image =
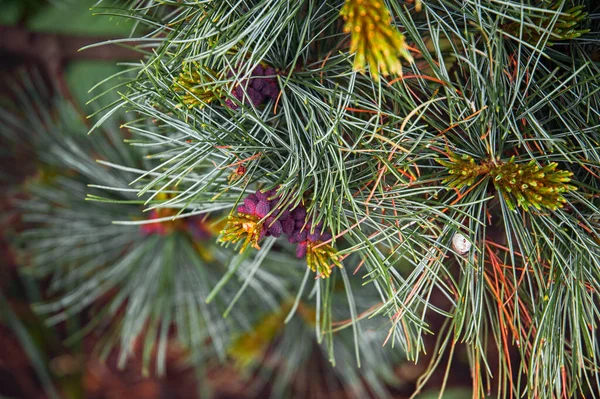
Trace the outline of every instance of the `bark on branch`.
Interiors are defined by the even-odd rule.
[[[64,66],[70,61],[76,60],[121,61],[139,61],[142,57],[141,53],[129,48],[113,44],[109,44],[80,51],[80,49],[86,46],[107,41],[111,37],[89,36],[78,36],[35,32],[31,32],[21,27],[0,26],[0,57],[15,57],[33,62],[41,68],[62,94],[66,98],[72,101],[77,108],[76,103],[72,97],[64,76]]]
[[[111,38],[103,37],[74,36],[48,33],[31,32],[19,27],[0,26],[0,52],[13,54],[37,60],[45,65],[59,65],[70,60],[140,60],[141,54],[131,49],[114,44],[109,44],[81,51],[80,49],[89,45],[106,41]]]

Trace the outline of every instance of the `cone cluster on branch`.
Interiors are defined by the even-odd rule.
[[[402,75],[401,57],[412,62],[412,57],[407,49],[404,37],[392,24],[392,19],[389,11],[381,0],[347,0],[340,13],[346,22],[343,30],[351,35],[351,52],[355,52],[354,65],[355,70],[364,71],[365,67],[369,66],[371,74],[375,80],[379,80],[379,72],[384,76],[395,75]]]
[[[221,241],[225,243],[236,243],[243,240],[240,252],[242,253],[250,246],[256,249],[260,249],[258,242],[263,238],[268,236],[279,237],[283,234],[287,236],[290,243],[297,244],[296,254],[298,258],[306,258],[308,266],[311,270],[325,277],[329,277],[331,273],[330,265],[342,267],[337,252],[328,242],[332,240],[331,234],[324,231],[322,222],[314,226],[310,223],[305,207],[301,205],[296,207],[292,210],[282,209],[280,205],[281,198],[276,194],[276,190],[258,191],[254,194],[250,194],[244,199],[243,204],[238,206],[237,214],[228,216],[228,224],[222,232]]]
[[[515,209],[517,205],[527,211],[531,206],[539,210],[543,207],[555,210],[563,205],[566,201],[563,194],[572,190],[576,190],[575,186],[568,184],[571,180],[573,173],[568,171],[556,170],[558,164],[554,162],[542,167],[538,166],[534,159],[525,164],[515,163],[514,155],[507,161],[485,161],[477,164],[472,156],[465,154],[460,156],[450,151],[448,161],[437,159],[439,163],[447,168],[449,176],[442,181],[448,185],[459,189],[471,186],[479,180],[490,178],[497,190],[501,193],[510,209]]]
[[[240,81],[236,81],[231,95],[241,104],[250,103],[255,107],[257,107],[269,99],[276,100],[280,90],[278,85],[275,68],[270,67],[264,67],[260,64],[252,70],[250,78]],[[239,107],[237,103],[230,99],[226,99],[225,104],[232,109],[236,109]],[[235,74],[229,71],[228,78],[232,78]]]

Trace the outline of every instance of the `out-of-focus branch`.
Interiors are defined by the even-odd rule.
[[[67,62],[75,60],[136,61],[142,58],[141,54],[133,49],[114,44],[110,44],[94,47],[83,51],[79,49],[89,45],[104,42],[112,38],[97,36],[78,36],[36,32],[32,32],[22,27],[0,26],[0,57],[13,56],[35,62],[47,75],[54,83],[64,97],[72,101],[77,108],[77,104],[72,97],[64,76],[64,67]]]
[[[47,65],[60,64],[66,61],[78,59],[89,60],[137,60],[141,58],[139,53],[131,49],[113,44],[109,44],[81,51],[80,49],[91,44],[103,42],[111,38],[105,37],[76,36],[36,32],[32,32],[20,27],[0,26],[0,52],[11,53],[22,56],[34,58]]]

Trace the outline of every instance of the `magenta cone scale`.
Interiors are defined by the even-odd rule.
[[[252,72],[250,78],[235,82],[234,88],[231,95],[242,104],[246,104],[250,103],[256,107],[268,101],[269,99],[276,100],[280,91],[277,80],[275,68],[269,67],[266,68],[259,64]],[[225,101],[226,106],[232,109],[236,109],[240,106],[230,98]],[[231,71],[228,75],[229,78],[234,77]]]
[[[236,242],[245,239],[242,251],[249,246],[259,249],[258,241],[264,237],[269,236],[278,237],[286,235],[290,243],[297,244],[296,257],[300,259],[305,258],[310,269],[327,278],[331,272],[330,264],[341,266],[337,252],[328,242],[332,239],[332,235],[324,230],[322,223],[312,225],[307,218],[308,214],[305,207],[300,205],[292,210],[283,209],[280,204],[281,197],[277,195],[276,190],[260,191],[260,190],[247,196],[237,208],[238,215],[233,215],[229,217],[230,222],[224,231],[222,241]]]

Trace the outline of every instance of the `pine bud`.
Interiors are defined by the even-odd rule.
[[[280,91],[277,81],[275,69],[271,67],[265,67],[258,65],[252,72],[250,78],[235,82],[234,88],[231,95],[238,101],[243,104],[251,103],[255,107],[259,106],[269,99],[275,100],[278,96]],[[228,108],[235,109],[239,108],[238,104],[228,98],[225,103]],[[230,72],[229,77],[234,76]]]
[[[237,214],[229,216],[227,225],[221,233],[220,241],[226,243],[235,243],[244,240],[240,252],[244,252],[250,246],[260,250],[258,243],[263,237],[268,236],[280,237],[284,230],[284,222],[286,231],[291,231],[290,225],[291,221],[290,217],[290,213],[283,210],[278,206],[279,198],[271,198],[276,195],[274,189],[266,192],[257,191],[255,194],[249,194],[237,209]]]
[[[508,162],[498,165],[491,170],[490,174],[495,175],[494,184],[505,200],[510,209],[515,209],[517,205],[528,211],[530,206],[539,210],[543,207],[555,210],[560,207],[566,202],[563,193],[577,188],[566,183],[570,182],[571,172],[556,170],[557,163],[551,163],[543,167],[539,167],[534,160],[526,164],[516,164],[513,156]]]
[[[556,171],[557,163],[552,163],[540,168],[534,160],[526,164],[516,164],[513,157],[507,162],[499,162],[485,161],[477,164],[471,156],[465,155],[461,157],[454,153],[448,152],[449,161],[437,160],[440,164],[448,168],[448,176],[442,181],[452,187],[461,188],[469,186],[482,179],[490,178],[496,188],[504,198],[508,207],[512,210],[519,206],[528,211],[531,206],[539,210],[543,207],[555,210],[560,207],[566,202],[563,193],[577,188],[568,184],[573,173],[566,171]]]
[[[372,76],[375,81],[379,81],[379,69],[384,77],[391,74],[402,75],[402,65],[399,58],[403,57],[412,63],[412,57],[407,49],[403,35],[391,24],[392,18],[389,11],[381,0],[347,0],[340,13],[346,22],[344,31],[351,34],[351,46],[350,51],[355,53],[354,64],[354,69],[362,72],[368,64]]]
[[[549,10],[529,19],[527,24],[517,21],[512,21],[503,25],[502,28],[513,36],[518,37],[530,44],[535,45],[545,36],[548,40],[547,45],[550,46],[554,45],[554,41],[561,40],[563,41],[575,39],[588,32],[590,29],[579,29],[578,26],[587,18],[588,14],[584,11],[585,5],[579,5],[560,12],[556,12],[563,1],[555,1],[554,3],[544,6]]]
[[[479,176],[487,174],[490,169],[490,165],[485,163],[481,164],[477,164],[474,159],[474,158],[466,154],[460,156],[451,151],[448,151],[448,156],[449,160],[446,161],[438,159],[436,161],[447,168],[449,176],[442,181],[452,187],[461,188],[472,185],[476,181]]]
[[[306,209],[301,205],[290,211],[282,209],[280,203],[280,197],[276,195],[275,189],[266,192],[258,191],[254,194],[249,194],[237,209],[237,214],[229,216],[227,226],[221,233],[220,241],[226,243],[235,243],[243,241],[240,253],[245,251],[250,246],[260,250],[258,243],[265,236],[280,237],[283,233],[287,236],[290,243],[297,244],[296,253],[297,258],[306,258],[308,267],[326,278],[331,274],[330,266],[335,265],[341,268],[340,257],[331,244],[322,244],[332,239],[331,234],[323,231],[322,223],[313,227],[307,219]]]
[[[185,66],[183,71],[176,79],[173,85],[173,89],[182,96],[182,102],[189,108],[197,107],[201,108],[213,101],[216,98],[220,97],[220,91],[216,86],[211,84],[215,81],[210,75],[202,73],[198,63],[194,63]],[[214,71],[210,71],[213,76],[215,76]]]

